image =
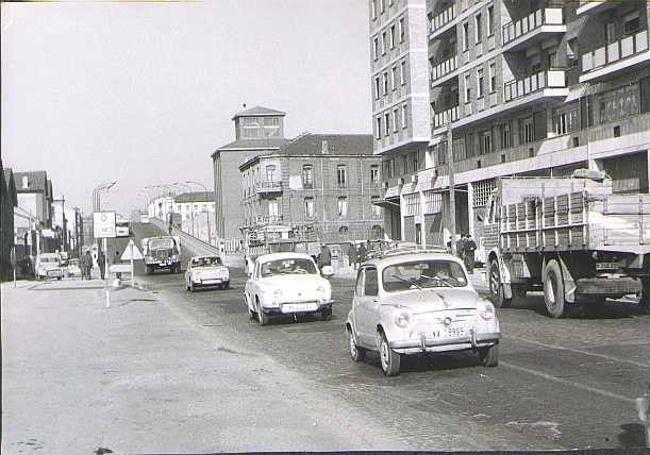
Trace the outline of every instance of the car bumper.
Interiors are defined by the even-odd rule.
[[[209,279],[197,281],[192,281],[192,286],[199,288],[204,288],[220,286],[230,282],[230,278],[212,278],[214,279]]]
[[[334,303],[333,299],[328,301],[306,302],[288,302],[282,303],[277,307],[263,307],[262,309],[265,314],[270,315],[304,314],[320,312],[326,310],[331,310],[332,304]]]
[[[390,348],[401,354],[412,354],[424,352],[438,352],[467,350],[490,346],[498,343],[500,336],[500,332],[488,333],[478,333],[472,332],[470,335],[458,337],[440,339],[421,337],[419,339],[397,340],[389,342]]]

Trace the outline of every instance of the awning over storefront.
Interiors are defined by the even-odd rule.
[[[373,201],[373,204],[383,208],[399,208],[400,206],[400,200],[399,196],[395,196],[391,197],[385,197],[381,199]]]

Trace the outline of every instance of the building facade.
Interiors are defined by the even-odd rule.
[[[305,134],[296,138],[276,152],[252,157],[239,167],[241,174],[241,194],[243,221],[240,227],[250,248],[275,242],[328,242],[333,243],[382,238],[384,234],[382,209],[371,202],[380,200],[381,192],[380,158],[372,153],[372,135],[345,135]]]
[[[188,192],[175,195],[164,195],[156,198],[150,201],[148,207],[148,215],[162,220],[168,223],[171,217],[173,223],[182,230],[206,242],[213,244],[215,243],[214,223],[215,207],[215,196],[213,192]]]
[[[53,211],[53,201],[52,182],[48,179],[46,171],[31,171],[27,172],[14,172],[14,179],[16,187],[18,205],[15,210],[14,225],[16,237],[15,241],[18,259],[26,255],[35,255],[41,252],[54,252],[57,248],[55,235],[52,229]]]
[[[11,262],[11,255],[15,245],[14,220],[14,208],[18,205],[14,176],[11,168],[3,168],[1,159],[0,161],[0,279],[4,280],[12,278],[13,272],[13,268]]]
[[[225,249],[231,251],[240,247],[243,243],[243,238],[240,229],[244,221],[241,206],[241,202],[235,191],[241,187],[239,166],[250,157],[276,152],[288,142],[284,135],[284,119],[286,113],[258,106],[244,110],[234,115],[233,120],[235,128],[235,141],[221,147],[212,154],[214,181],[215,205],[215,233],[218,241],[224,245]]]
[[[421,118],[429,122],[429,143],[425,150],[415,155],[410,149],[421,146],[421,139],[412,138],[410,145],[392,146],[396,141],[394,132],[377,128],[386,112],[374,109],[375,135],[375,152],[381,155],[384,168],[384,191],[382,202],[399,212],[401,238],[425,244],[441,243],[448,239],[451,215],[449,206],[450,160],[454,171],[456,233],[471,232],[480,238],[485,205],[498,177],[510,175],[569,175],[577,168],[604,169],[611,177],[616,192],[648,192],[648,151],[650,147],[650,57],[648,27],[650,4],[643,1],[572,2],[536,0],[526,2],[499,0],[429,0],[423,10],[420,0],[370,0],[371,45],[404,16],[407,21],[413,16],[405,12],[417,10],[427,25],[424,39],[408,46],[414,49],[427,48],[426,73],[419,64],[407,80],[427,79],[429,112]],[[411,52],[413,58],[423,58],[419,53]]]

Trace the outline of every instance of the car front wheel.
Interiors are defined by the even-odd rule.
[[[401,358],[400,354],[392,350],[383,332],[378,332],[379,342],[379,352],[381,367],[384,374],[389,377],[398,375],[400,371]]]
[[[348,329],[349,346],[349,350],[351,359],[355,362],[359,362],[364,360],[366,352],[367,351],[363,348],[358,347],[355,341],[352,333],[352,329]]]
[[[494,345],[480,349],[479,354],[481,362],[485,367],[496,367],[498,364],[498,344],[494,344]]]
[[[261,326],[266,326],[269,322],[269,317],[264,313],[263,308],[260,302],[258,301],[257,309],[257,313],[258,321]]]

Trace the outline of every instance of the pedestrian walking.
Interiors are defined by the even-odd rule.
[[[359,247],[357,261],[359,265],[366,261],[367,254],[367,250],[366,245],[362,243]]]
[[[323,244],[321,247],[321,249],[320,253],[318,257],[318,265],[321,271],[323,267],[327,266],[331,266],[331,253],[327,245]]]
[[[98,267],[100,272],[100,276],[101,280],[104,280],[105,278],[106,258],[104,252],[100,249],[98,255],[97,259]]]
[[[357,259],[358,256],[356,246],[355,244],[351,244],[348,252],[349,262],[353,269],[355,270],[358,268]]]
[[[82,258],[82,275],[83,279],[90,280],[91,278],[91,271],[93,262],[91,254],[89,250],[87,250],[85,254]]]
[[[475,250],[478,248],[471,235],[472,234],[466,234],[464,240],[463,244],[464,250],[464,262],[469,274],[473,274],[474,265],[475,259]]]
[[[465,255],[465,245],[464,247],[465,241],[464,234],[462,234],[459,238],[456,243],[456,253],[457,257],[458,257],[464,261]]]

